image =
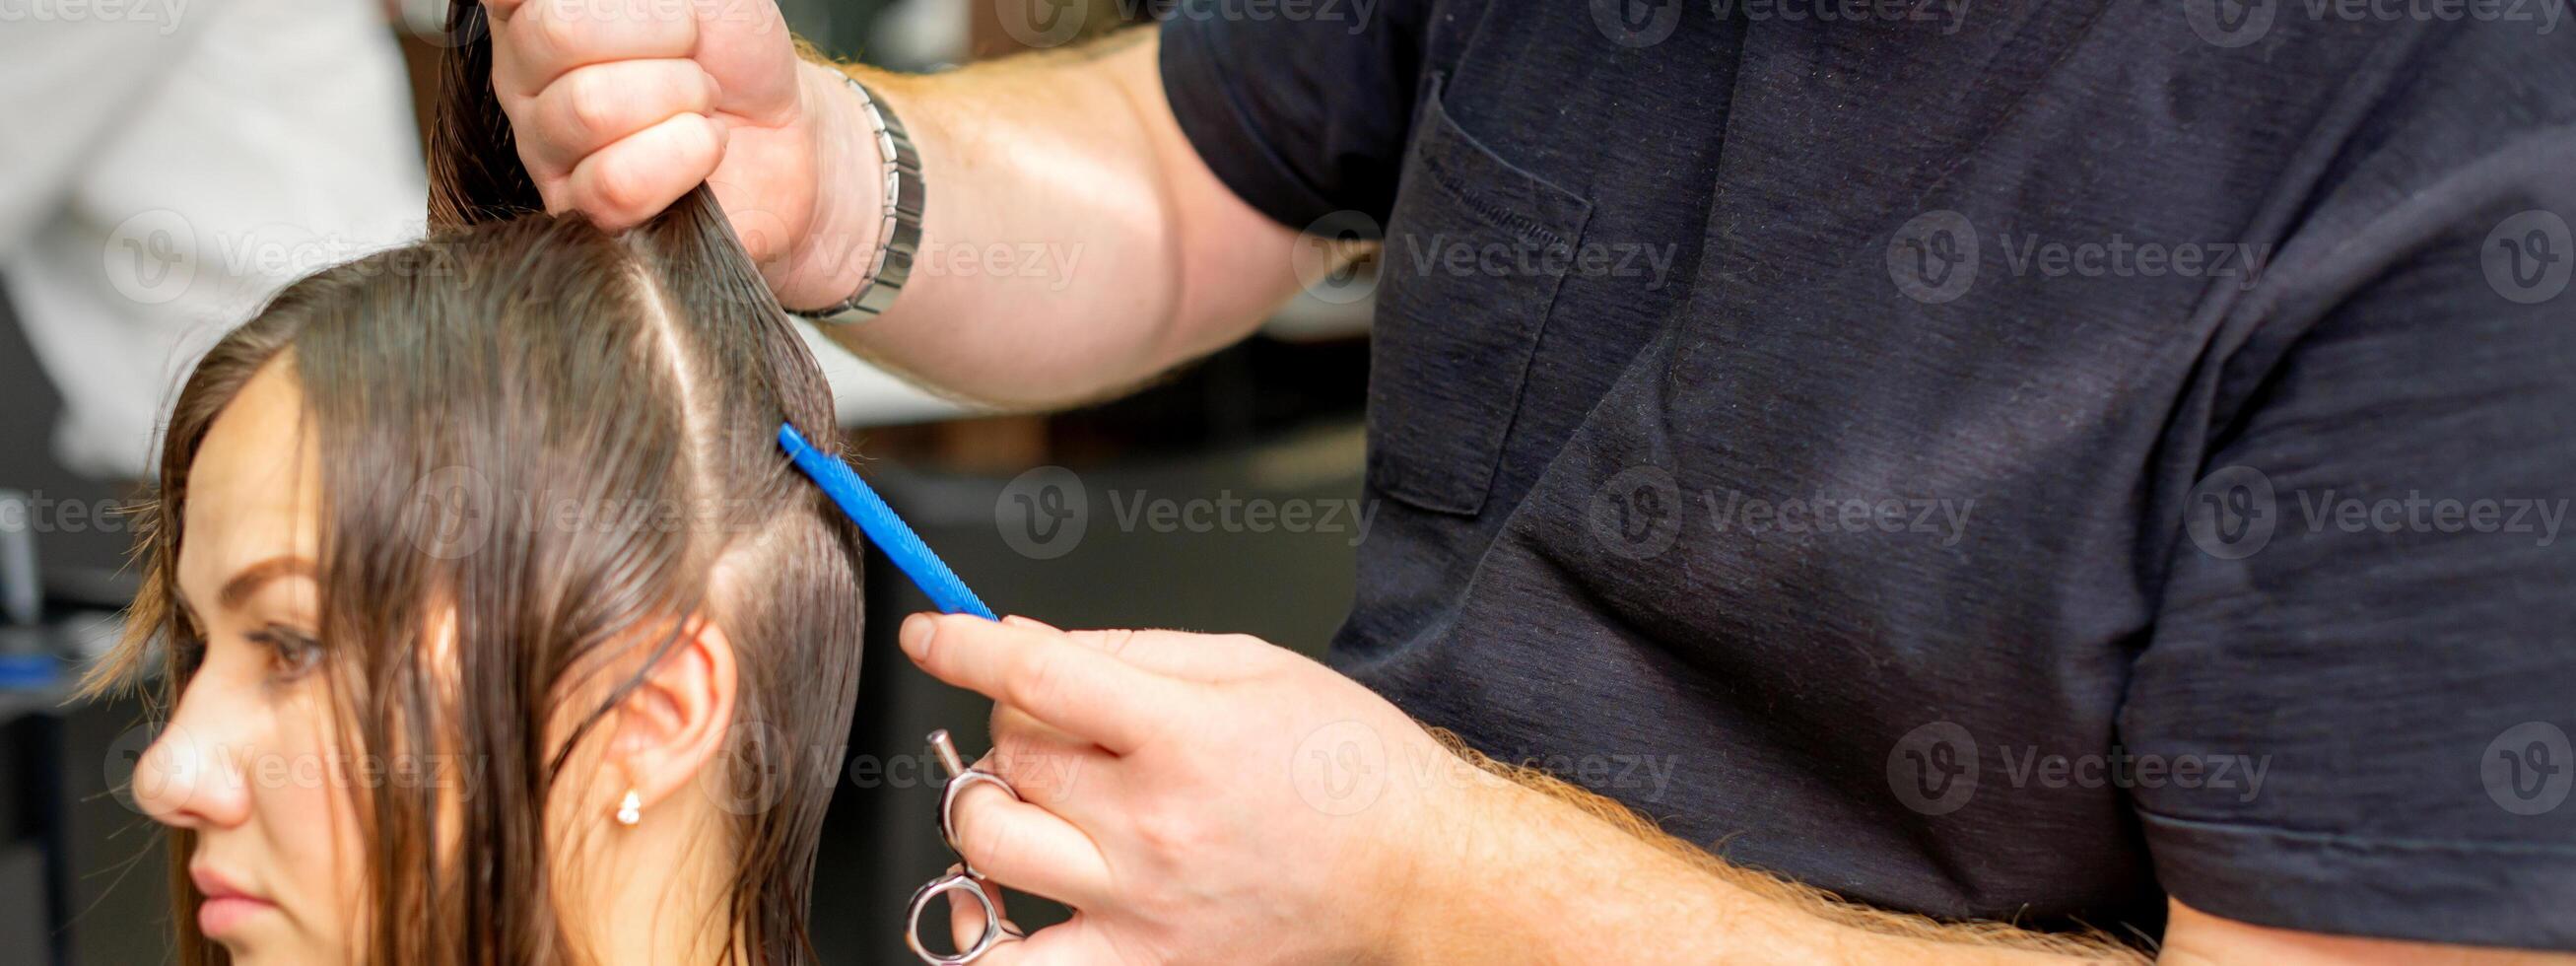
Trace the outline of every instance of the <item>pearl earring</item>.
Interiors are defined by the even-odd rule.
[[[625,826],[634,826],[640,823],[642,801],[638,792],[630,788],[621,801],[615,818],[618,823]]]

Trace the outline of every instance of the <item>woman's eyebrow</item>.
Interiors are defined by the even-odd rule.
[[[315,577],[319,571],[309,558],[296,555],[281,555],[247,565],[239,570],[223,585],[217,597],[223,608],[229,610],[239,608],[266,583],[276,579],[292,576]]]

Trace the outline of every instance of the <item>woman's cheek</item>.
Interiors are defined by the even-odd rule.
[[[365,861],[368,845],[358,814],[360,796],[373,777],[363,764],[342,752],[325,686],[315,676],[291,686],[291,694],[280,694],[279,746],[292,749],[286,781],[269,783],[262,791],[275,801],[269,809],[273,835],[290,876],[280,888],[294,890],[295,918],[311,940],[313,962],[355,962],[365,930]]]

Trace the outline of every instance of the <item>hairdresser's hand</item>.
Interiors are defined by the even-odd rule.
[[[790,33],[771,0],[485,0],[493,25],[495,91],[512,124],[521,157],[551,211],[579,211],[610,231],[632,227],[657,214],[701,182],[709,182],[751,254],[785,304],[803,308],[844,298],[864,270],[847,256],[856,245],[874,245],[873,226],[838,229],[818,193],[817,184],[873,185],[871,178],[830,176],[835,171],[875,165],[874,148],[843,136],[850,121],[837,113],[851,98],[830,69],[800,62]],[[847,157],[863,146],[869,158]]]
[[[1383,962],[1429,931],[1407,917],[1436,915],[1447,889],[1435,877],[1457,850],[1471,847],[1499,782],[1450,753],[1391,703],[1313,661],[1253,638],[1160,631],[1060,631],[1032,621],[916,615],[901,630],[905,650],[932,675],[996,698],[995,747],[981,764],[1009,779],[1028,800],[1022,804],[988,787],[964,792],[957,813],[961,850],[978,870],[1013,888],[1057,899],[1080,911],[1072,921],[999,948],[988,962],[1003,966],[1074,963]],[[980,917],[960,911],[959,931],[981,931]]]

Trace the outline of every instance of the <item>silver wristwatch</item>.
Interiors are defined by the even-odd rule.
[[[898,118],[855,78],[844,78],[856,93],[872,129],[884,164],[882,221],[866,279],[851,298],[834,306],[791,312],[827,324],[851,324],[878,316],[893,304],[909,276],[919,246],[926,191],[915,146]]]

